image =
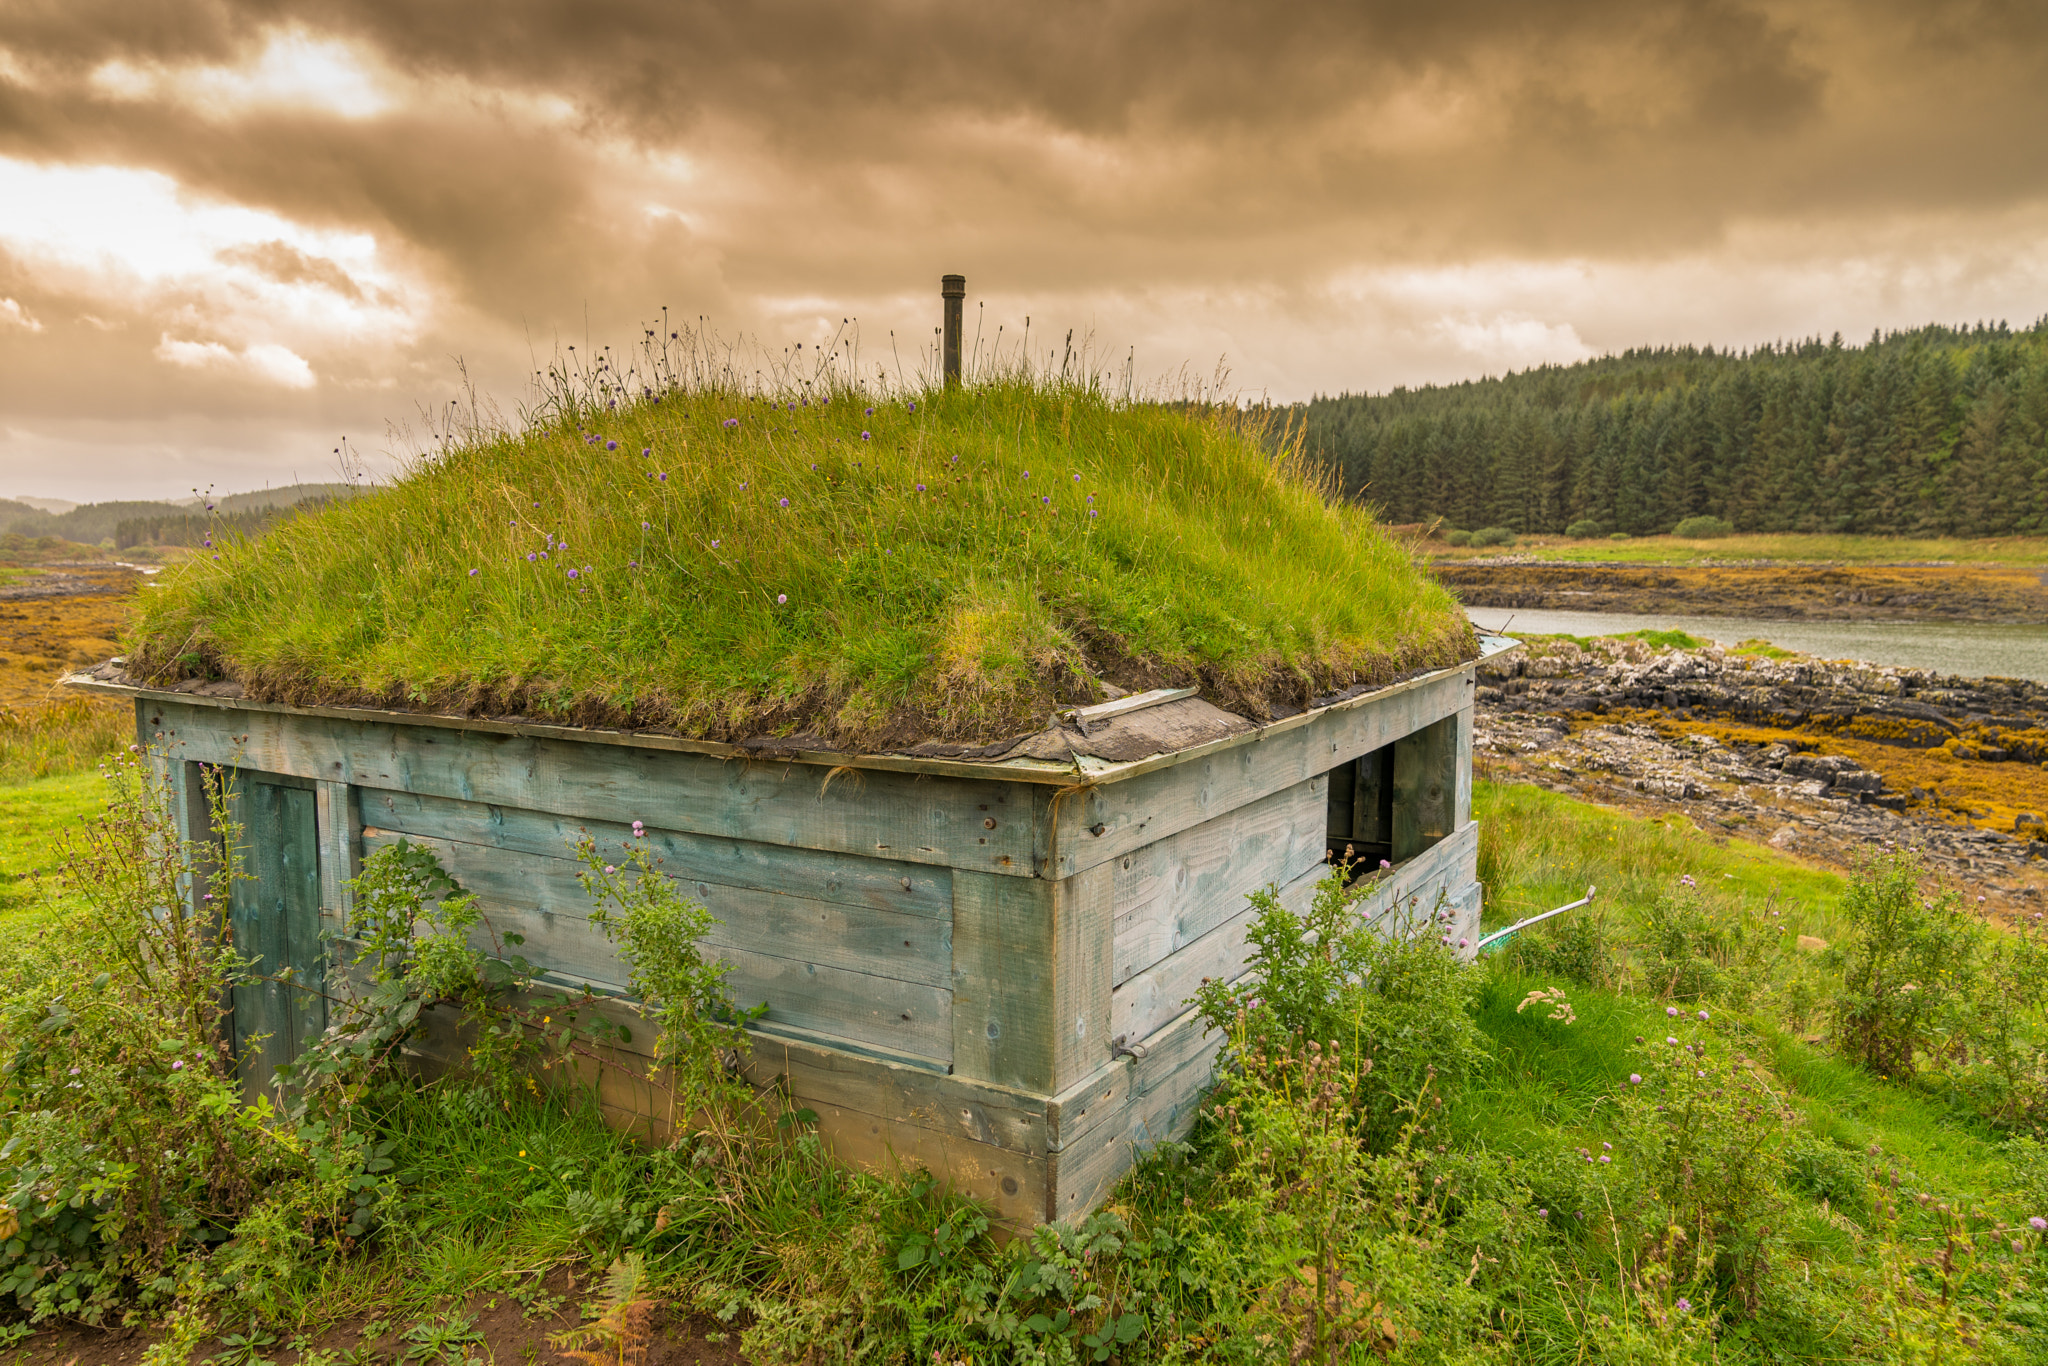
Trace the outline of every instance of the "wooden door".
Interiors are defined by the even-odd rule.
[[[230,890],[229,921],[234,944],[245,957],[257,959],[250,982],[233,991],[233,1044],[242,1063],[243,1087],[253,1095],[271,1090],[276,1067],[291,1060],[326,1028],[324,957],[320,940],[318,843],[315,793],[310,784],[274,775],[238,772],[229,776],[227,791],[228,818],[239,828],[238,871]]]

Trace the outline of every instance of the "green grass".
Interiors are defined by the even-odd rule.
[[[98,760],[134,739],[134,714],[124,705],[110,705],[102,698],[74,697],[0,710],[0,783],[21,782],[89,770]]]
[[[1685,564],[1703,561],[1773,560],[1845,563],[1885,563],[1935,561],[1988,564],[2048,565],[2048,538],[2013,536],[1983,539],[1936,538],[1922,539],[1877,536],[1742,534],[1694,541],[1666,535],[1624,539],[1573,540],[1546,536],[1521,537],[1515,546],[1456,548],[1424,543],[1433,559],[1510,555],[1557,562]]]
[[[41,923],[56,903],[55,875],[59,866],[59,840],[105,810],[105,780],[93,771],[0,786],[0,931]]]
[[[275,699],[459,708],[665,728],[714,739],[809,731],[846,745],[877,747],[919,736],[986,741],[1041,727],[1056,703],[1096,698],[1101,680],[1129,688],[1198,682],[1212,699],[1246,709],[1472,657],[1477,647],[1458,605],[1357,507],[1328,499],[1291,450],[1278,455],[1230,409],[1111,402],[1092,389],[1016,381],[879,398],[845,388],[791,411],[785,397],[680,388],[615,410],[572,406],[558,422],[447,449],[381,492],[278,526],[257,543],[227,542],[167,572],[142,603],[130,654],[167,674],[215,670]]]
[[[1474,817],[1480,824],[1480,880],[1485,884],[1487,928],[1498,928],[1583,896],[1588,885],[1598,886],[1597,909],[1641,905],[1685,873],[1739,901],[1780,908],[1792,931],[1833,940],[1846,928],[1836,909],[1847,883],[1840,875],[1754,843],[1709,837],[1678,813],[1654,820],[1631,816],[1530,786],[1481,782],[1474,785]]]

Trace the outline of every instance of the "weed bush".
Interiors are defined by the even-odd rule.
[[[1503,527],[1489,527],[1472,532],[1470,544],[1477,547],[1510,546],[1514,545],[1517,539],[1516,535],[1511,529]]]
[[[1607,535],[1607,528],[1599,522],[1589,519],[1582,519],[1573,522],[1566,528],[1565,535],[1572,539],[1598,539]]]
[[[1443,533],[1443,538],[1448,545],[1460,548],[1470,547],[1473,543],[1473,533],[1465,530],[1450,530]]]
[[[1960,895],[1950,889],[1928,897],[1921,892],[1922,869],[1918,857],[1904,850],[1870,857],[1861,865],[1841,908],[1852,926],[1853,938],[1832,952],[1842,980],[1829,1009],[1839,1048],[1866,1069],[1888,1078],[1910,1079],[1946,1029],[1966,1008],[1983,934],[1982,924],[1965,911]]]
[[[1675,537],[1685,539],[1703,539],[1722,538],[1734,534],[1734,527],[1724,519],[1710,515],[1694,515],[1681,520],[1673,528],[1671,534]]]
[[[1254,947],[1245,976],[1236,983],[1203,982],[1193,1000],[1211,1029],[1237,1030],[1263,1055],[1298,1054],[1309,1045],[1341,1047],[1343,1085],[1360,1135],[1369,1147],[1384,1148],[1402,1130],[1404,1110],[1429,1088],[1432,1106],[1446,1104],[1488,1055],[1470,1012],[1476,981],[1442,931],[1451,918],[1444,902],[1424,913],[1412,898],[1371,922],[1356,909],[1373,884],[1370,878],[1348,886],[1335,871],[1318,885],[1306,916],[1296,916],[1269,887],[1250,896],[1255,915],[1245,937]]]

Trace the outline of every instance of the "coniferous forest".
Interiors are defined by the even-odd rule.
[[[1520,533],[1657,534],[1692,515],[1718,516],[1744,532],[1978,536],[2048,532],[2048,318],[2021,332],[2001,324],[1962,329],[1935,326],[1875,336],[1862,347],[1819,338],[1740,352],[1688,347],[1647,349],[1454,385],[1318,398],[1302,407],[1309,448],[1336,468],[1345,491],[1377,505],[1396,524],[1441,516],[1453,528],[1505,527]]]

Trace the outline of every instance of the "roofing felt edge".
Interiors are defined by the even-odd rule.
[[[783,762],[963,778],[996,778],[1066,787],[1103,785],[1169,767],[1289,731],[1323,716],[1378,702],[1463,671],[1521,643],[1509,637],[1481,632],[1479,659],[1416,675],[1230,736],[1129,762],[1113,763],[1085,756],[1069,763],[1035,759],[984,761],[736,745],[655,733],[378,709],[292,705],[111,682],[81,672],[60,680],[66,689],[93,694],[253,712],[422,726],[533,738],[611,744],[758,762]]]

